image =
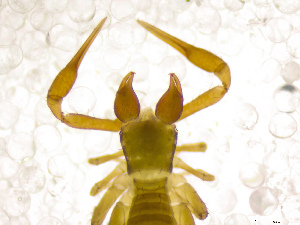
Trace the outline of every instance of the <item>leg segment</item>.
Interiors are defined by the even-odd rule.
[[[176,192],[183,200],[187,205],[190,210],[198,219],[203,220],[207,217],[208,214],[206,206],[195,190],[190,184],[186,183],[182,185],[174,188]]]
[[[118,202],[114,208],[112,212],[112,213],[109,224],[112,225],[125,225],[127,223],[130,207],[125,205],[121,202]]]
[[[216,178],[212,175],[200,169],[194,169],[185,163],[179,158],[178,157],[174,157],[173,164],[173,166],[184,170],[203,180],[204,181],[214,181],[215,179]]]
[[[203,220],[207,217],[208,214],[206,206],[195,190],[191,185],[187,183],[185,178],[181,175],[177,174],[172,174],[169,179],[170,179],[170,185],[173,192],[170,196],[173,203],[184,202],[187,206],[188,207],[190,212],[192,212],[198,219]],[[182,205],[181,208],[175,210],[183,210],[184,216],[184,217],[189,218],[188,214],[185,208],[184,210]]]
[[[133,196],[134,195],[129,194],[129,190],[130,191],[129,189],[121,198],[119,202],[118,202],[113,210],[110,220],[109,224],[112,225],[124,225],[127,223],[129,216],[130,208]]]
[[[207,148],[207,147],[206,143],[202,142],[198,143],[184,144],[180,146],[176,146],[176,153],[183,152],[181,151],[190,152],[205,152]]]
[[[173,211],[174,215],[177,225],[195,225],[194,220],[192,216],[191,212],[187,206],[186,203],[184,203],[182,198],[178,195],[173,188],[171,189],[173,189],[169,195]],[[186,182],[186,181],[183,177],[183,181]],[[176,174],[175,176],[177,176]],[[171,179],[173,179],[172,177]]]
[[[61,110],[61,105],[64,97],[68,94],[77,78],[77,72],[81,62],[87,51],[90,46],[96,37],[105,22],[106,18],[101,21],[88,38],[72,59],[67,65],[57,76],[49,89],[47,97],[47,103],[50,109],[56,118],[60,120],[67,125],[75,128],[103,130],[112,131],[116,132],[120,130],[120,127],[122,123],[118,120],[100,119],[80,114],[72,113],[68,114],[64,114]]]
[[[198,67],[208,72],[212,72],[219,78],[222,83],[222,86],[217,86],[207,91],[199,96],[195,99],[183,106],[183,111],[181,117],[178,119],[181,120],[202,109],[214,104],[222,99],[227,92],[230,86],[231,79],[230,74],[230,70],[228,66],[222,59],[211,53],[203,49],[195,47],[180,40],[153,26],[143,21],[138,20],[137,22],[146,29],[157,37],[159,38],[173,47],[181,53],[192,63]]]
[[[127,174],[123,174],[115,178],[112,186],[107,190],[97,206],[95,208],[93,212],[93,214],[91,222],[92,225],[101,225],[106,216],[107,213],[111,207],[115,202],[120,195],[127,189],[130,184],[130,179],[128,175]]]
[[[92,188],[89,195],[94,196],[100,192],[107,187],[107,185],[111,180],[120,175],[126,172],[127,170],[126,166],[126,162],[124,161],[122,161],[112,172],[103,179],[95,184]]]
[[[190,211],[187,206],[184,202],[181,202],[181,203],[172,207],[177,224],[178,225],[195,225],[194,220]]]
[[[119,151],[113,154],[109,154],[98,157],[92,158],[89,159],[88,162],[93,165],[99,165],[111,160],[116,159],[122,156],[124,156],[124,154],[122,150],[120,151]]]

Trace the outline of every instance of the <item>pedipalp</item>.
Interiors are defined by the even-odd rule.
[[[114,109],[117,119],[113,120],[96,118],[89,116],[74,113],[64,114],[61,108],[62,101],[72,88],[77,76],[78,69],[88,49],[105,23],[106,17],[98,25],[68,64],[57,76],[49,89],[47,97],[47,104],[56,118],[67,125],[75,128],[100,130],[116,132],[120,130],[120,138],[123,150],[115,153],[89,159],[89,164],[98,165],[113,160],[120,162],[111,173],[93,186],[90,194],[94,196],[107,187],[108,188],[98,205],[94,208],[91,225],[101,225],[109,210],[119,197],[122,196],[113,210],[110,224],[121,224],[136,225],[146,223],[158,223],[173,225],[189,225],[194,224],[193,213],[195,217],[202,220],[206,218],[208,214],[206,206],[193,187],[187,183],[182,175],[172,173],[173,167],[179,168],[205,181],[213,181],[216,177],[202,170],[192,168],[176,156],[181,152],[205,152],[207,148],[205,143],[186,144],[176,147],[177,141],[177,131],[174,123],[183,119],[221,100],[227,92],[230,86],[230,71],[228,65],[219,57],[203,49],[192,46],[139,19],[138,23],[150,32],[176,49],[181,53],[192,63],[203,70],[214,73],[220,80],[222,84],[211,89],[200,95],[195,99],[184,105],[180,81],[175,74],[171,73],[169,88],[157,103],[155,113],[150,109],[140,110],[140,105],[137,97],[132,87],[134,72],[130,72],[124,77],[116,94]],[[119,157],[125,156],[125,160]]]

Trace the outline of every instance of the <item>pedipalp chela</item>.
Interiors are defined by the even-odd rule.
[[[188,144],[176,147],[177,139],[177,131],[174,123],[183,119],[203,109],[220,101],[227,92],[230,86],[230,70],[227,64],[219,57],[203,49],[192,46],[141,20],[136,20],[140,25],[160,39],[173,47],[186,57],[194,65],[208,72],[212,72],[218,77],[222,84],[205,92],[187,104],[183,105],[183,96],[180,82],[176,75],[171,72],[169,88],[157,103],[154,113],[149,107],[141,111],[139,101],[132,87],[134,72],[130,72],[124,77],[116,94],[114,105],[114,111],[117,119],[113,120],[96,118],[80,114],[72,113],[64,114],[61,109],[61,105],[64,98],[68,94],[76,80],[79,66],[90,46],[105,23],[106,17],[98,25],[64,69],[59,72],[48,91],[47,104],[57,119],[73,128],[100,130],[115,132],[120,132],[120,139],[122,147],[122,151],[112,154],[89,159],[89,164],[98,165],[111,160],[118,160],[119,164],[109,175],[94,185],[90,193],[93,197],[110,184],[98,205],[94,208],[91,225],[101,225],[109,210],[119,197],[121,197],[113,209],[109,224],[125,224],[130,225],[147,224],[190,225],[195,224],[192,214],[198,219],[202,220],[206,218],[208,214],[206,206],[192,186],[186,180],[183,176],[172,172],[173,167],[182,169],[205,181],[213,181],[216,177],[204,171],[192,168],[175,155],[182,151],[195,152],[205,152],[207,147],[205,143]],[[126,161],[118,158],[125,156]]]

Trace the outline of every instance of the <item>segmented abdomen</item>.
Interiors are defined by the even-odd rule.
[[[170,205],[170,199],[167,193],[166,182],[167,184],[167,178],[148,181],[134,180],[134,182],[136,189],[136,196],[133,198],[128,220],[127,225],[151,225],[155,224],[164,225],[177,225],[174,217],[172,208]]]

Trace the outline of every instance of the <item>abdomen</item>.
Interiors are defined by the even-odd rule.
[[[172,208],[170,204],[170,199],[168,195],[168,191],[166,186],[167,182],[167,177],[158,179],[150,180],[140,180],[134,179],[134,185],[136,189],[136,194],[132,201],[132,203],[129,214],[127,225],[151,225],[155,224],[164,225],[176,225],[176,221],[174,217]]]

